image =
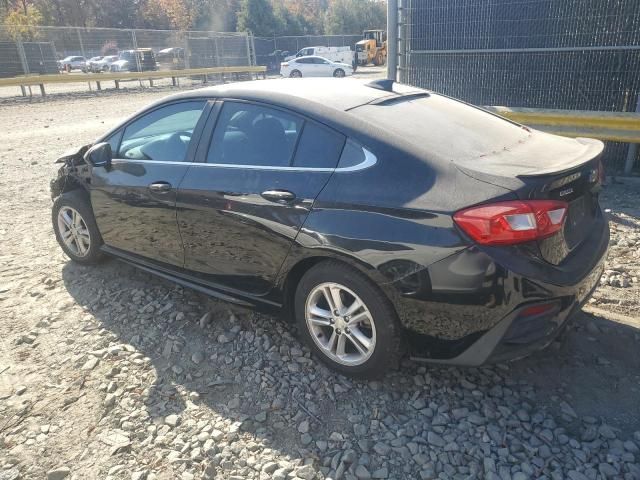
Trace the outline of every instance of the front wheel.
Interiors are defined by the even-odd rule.
[[[103,255],[100,249],[102,239],[96,224],[94,216],[86,195],[83,190],[74,190],[61,194],[54,202],[52,213],[53,228],[58,242],[65,254],[74,261],[83,264],[94,264],[101,260]]]
[[[368,378],[380,376],[389,369],[396,367],[402,354],[400,330],[394,309],[381,291],[366,277],[358,271],[340,263],[329,261],[318,264],[306,273],[301,280],[296,291],[295,304],[296,321],[305,341],[318,357],[332,369],[350,376]]]
[[[294,70],[290,73],[290,77],[293,78],[300,78],[302,77],[302,73],[298,70]]]
[[[339,68],[335,70],[333,76],[337,78],[340,78],[345,77],[345,71],[342,69]]]

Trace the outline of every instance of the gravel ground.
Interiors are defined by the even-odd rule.
[[[119,93],[52,95],[46,102],[0,101],[0,203],[4,210],[0,235],[0,480],[25,479],[300,479],[433,479],[640,479],[640,283],[640,184],[610,183],[602,199],[612,222],[613,244],[606,276],[591,303],[562,338],[548,349],[518,362],[474,369],[431,367],[406,361],[400,371],[373,382],[352,381],[336,375],[313,360],[287,324],[278,319],[235,309],[111,260],[91,269],[70,263],[57,246],[51,228],[48,182],[56,170],[52,162],[58,152],[92,139],[126,115],[171,91],[167,87]]]

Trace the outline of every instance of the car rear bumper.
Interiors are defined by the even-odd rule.
[[[412,355],[413,360],[464,366],[476,366],[513,360],[521,358],[546,347],[563,331],[590,296],[597,286],[598,281],[603,271],[603,267],[593,271],[593,276],[584,282],[579,289],[591,287],[589,291],[584,297],[580,297],[577,291],[573,296],[558,297],[550,302],[540,302],[523,305],[504,318],[495,326],[483,334],[459,355],[451,358],[439,359]],[[548,313],[530,316],[522,316],[532,306],[555,304],[559,306]]]
[[[492,252],[473,247],[444,260],[420,273],[427,277],[417,283],[427,283],[429,287],[396,296],[395,305],[406,332],[411,354],[414,359],[443,364],[474,366],[520,358],[549,345],[564,328],[594,291],[603,272],[610,233],[605,219],[601,223],[572,259],[570,259],[553,275],[544,263],[531,262],[523,273],[523,262],[509,262],[509,256],[494,256]]]

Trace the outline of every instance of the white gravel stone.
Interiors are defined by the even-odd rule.
[[[175,427],[179,424],[180,420],[179,416],[175,414],[167,415],[164,419],[164,423],[170,427]]]
[[[310,465],[305,465],[303,466],[298,468],[295,472],[296,476],[304,480],[310,480],[314,478],[316,474],[316,472],[312,466]]]
[[[71,470],[67,467],[60,467],[55,469],[54,469],[47,472],[47,480],[62,480],[66,478],[71,474]]]

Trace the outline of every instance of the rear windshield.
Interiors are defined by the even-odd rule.
[[[365,105],[350,111],[363,119],[376,125],[425,150],[430,155],[453,161],[460,159],[468,160],[473,157],[481,160],[482,156],[506,149],[524,141],[530,136],[529,132],[520,126],[469,105],[435,94],[424,97],[415,97],[379,105]]]

